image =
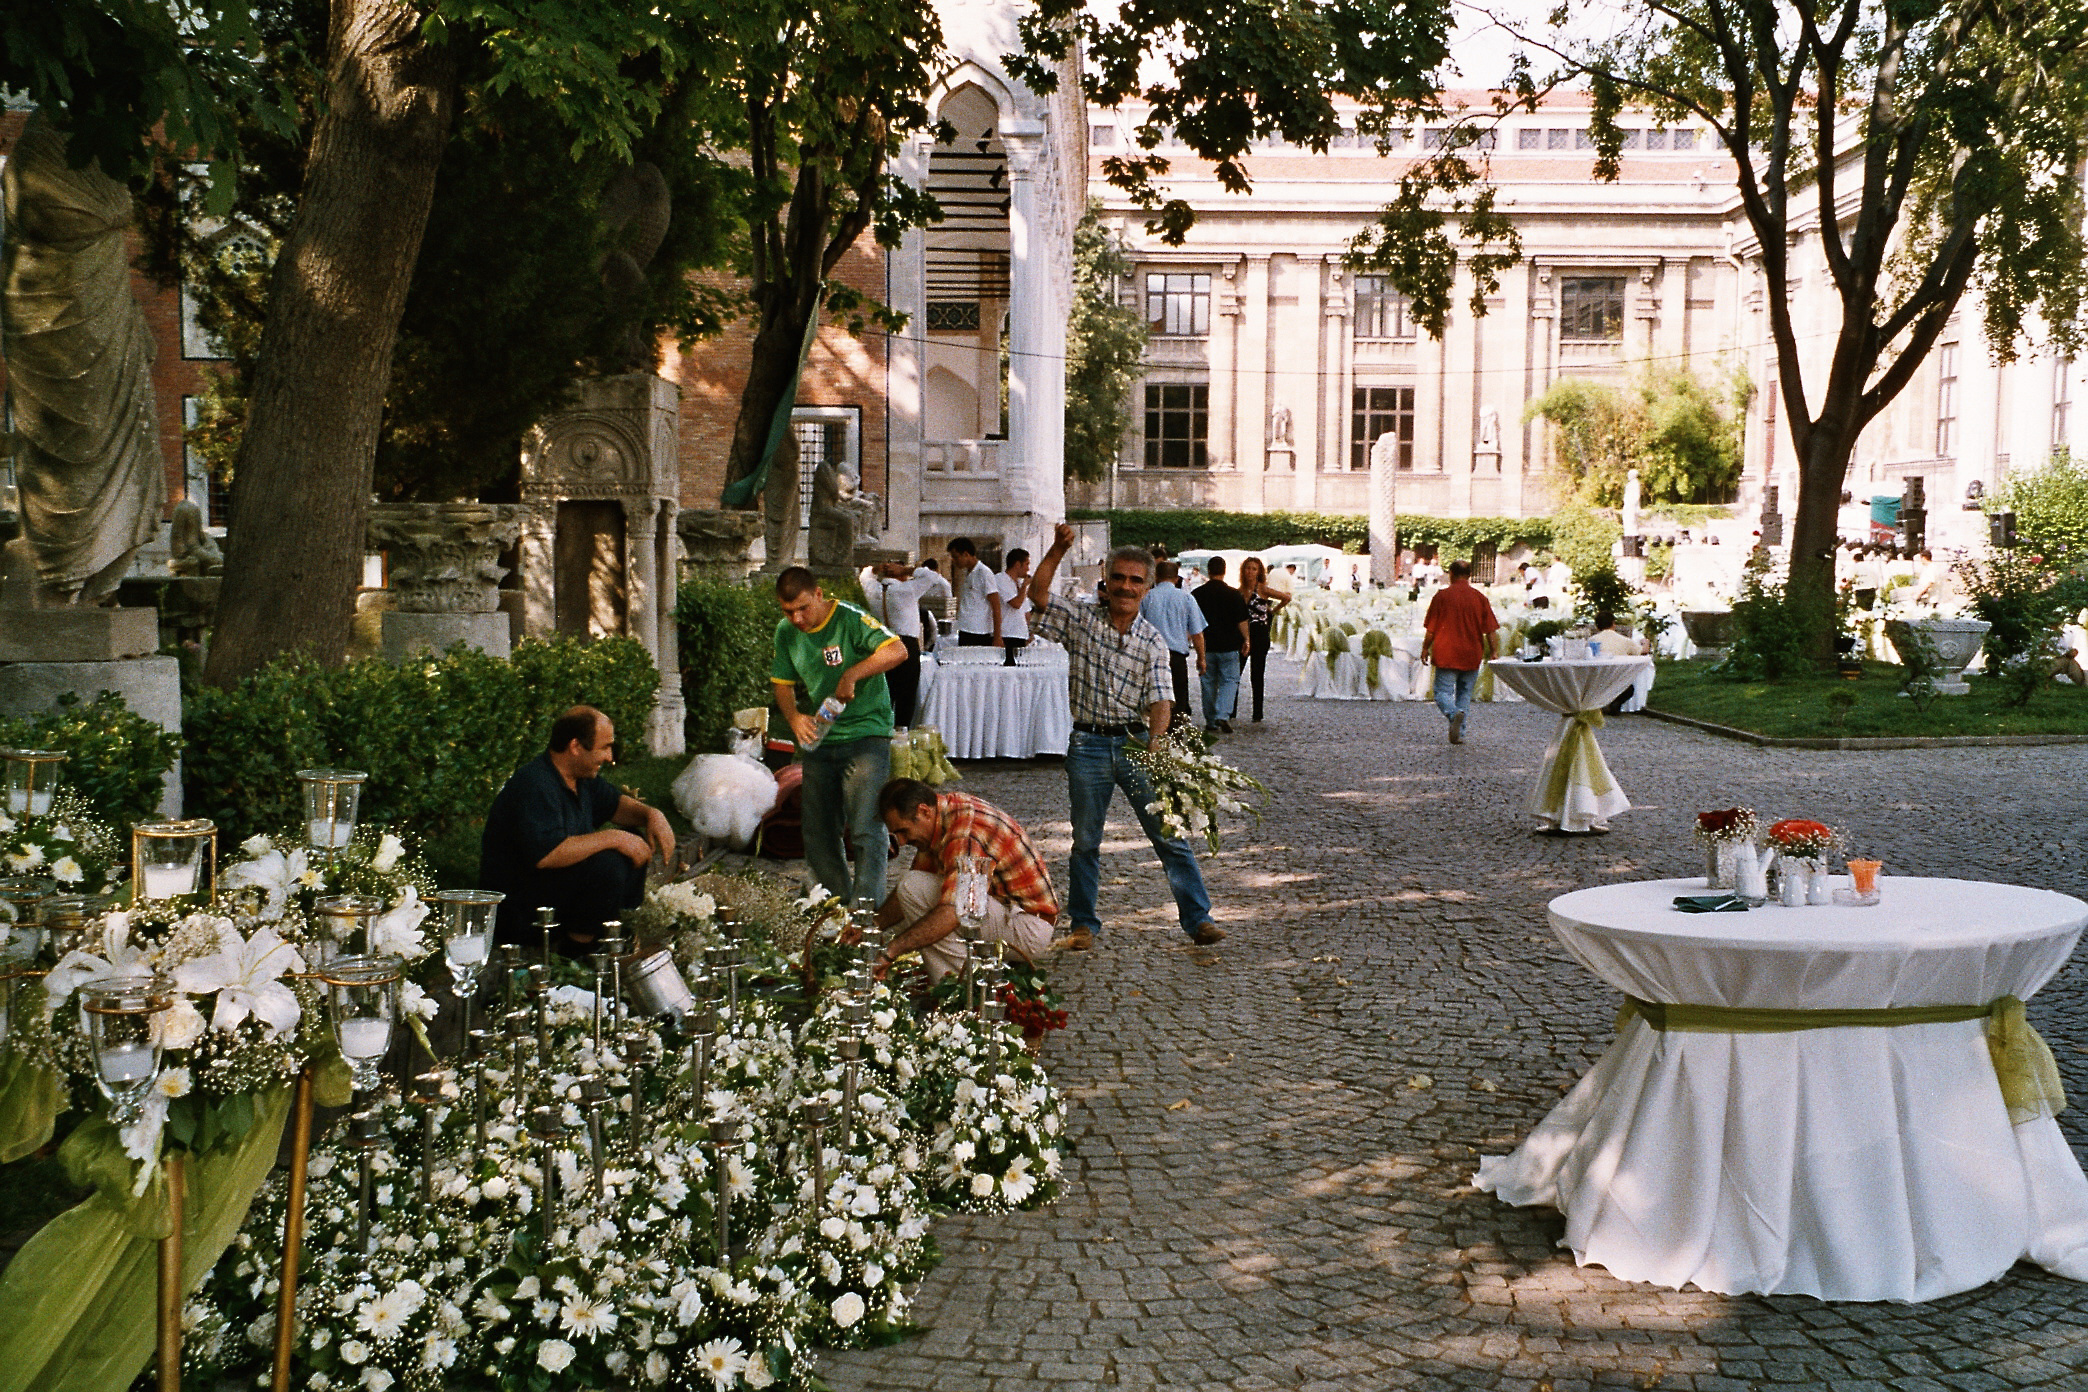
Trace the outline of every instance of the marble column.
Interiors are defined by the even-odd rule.
[[[923,494],[922,449],[925,413],[923,343],[926,327],[926,236],[921,228],[908,228],[898,247],[886,253],[886,303],[909,316],[909,330],[886,338],[887,444],[886,499],[889,519],[886,543],[918,555]],[[909,140],[894,163],[894,176],[917,188],[927,187],[932,139]]]
[[[1015,458],[1002,455],[1002,496],[1019,532],[1048,527],[1063,517],[1064,329],[1061,294],[1051,266],[1046,204],[1040,182],[1044,135],[1041,122],[1003,120],[999,131],[1008,156],[1011,197],[1009,217],[1011,260],[1009,439]]]
[[[1268,510],[1268,449],[1271,402],[1269,371],[1270,315],[1270,255],[1250,254],[1246,259],[1240,325],[1236,351],[1235,404],[1236,458],[1244,475],[1243,506],[1246,511],[1260,512]]]
[[[1207,343],[1209,400],[1207,456],[1211,470],[1230,470],[1240,466],[1239,457],[1245,452],[1235,425],[1235,398],[1237,389],[1236,352],[1242,309],[1238,265],[1228,262],[1214,281],[1212,312]]]

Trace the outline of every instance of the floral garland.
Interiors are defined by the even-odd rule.
[[[1201,835],[1213,854],[1220,849],[1220,817],[1247,817],[1258,823],[1262,814],[1259,804],[1246,801],[1250,796],[1267,797],[1267,787],[1212,753],[1207,738],[1193,729],[1180,725],[1163,740],[1148,748],[1126,747],[1131,762],[1145,774],[1155,794],[1147,806],[1171,836],[1183,839]]]

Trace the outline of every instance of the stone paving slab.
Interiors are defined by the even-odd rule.
[[[1626,1284],[1556,1248],[1564,1221],[1552,1210],[1511,1208],[1468,1185],[1478,1155],[1507,1152],[1608,1045],[1617,997],[1565,956],[1546,931],[1545,902],[1583,885],[1701,871],[1688,823],[1698,808],[1736,803],[1843,824],[1892,871],[2012,881],[2083,894],[2086,752],[2076,746],[1834,753],[1756,748],[1629,716],[1612,720],[1599,738],[1634,807],[1604,838],[1536,838],[1519,810],[1556,718],[1522,705],[1476,707],[1465,746],[1449,747],[1433,707],[1293,700],[1294,665],[1275,661],[1268,724],[1240,723],[1225,752],[1275,790],[1270,818],[1205,863],[1227,942],[1197,949],[1179,933],[1159,870],[1120,799],[1106,840],[1099,948],[1055,959],[1072,1026],[1049,1041],[1046,1059],[1068,1096],[1074,1153],[1063,1198],[1041,1213],[943,1219],[936,1230],[946,1258],[917,1295],[923,1334],[893,1348],[827,1355],[821,1371],[836,1392],[1078,1388],[1374,1389],[1891,1389],[1895,1392],[2088,1386],[2088,1288],[2022,1264],[1990,1287],[1922,1305],[1829,1305],[1803,1297],[1731,1297]],[[1031,827],[1062,880],[1069,833],[1062,771],[1041,762],[965,765],[965,787],[1007,807]],[[2077,961],[2030,1004],[2077,1098],[2088,1099],[2088,974]],[[2078,1153],[2085,1143],[2079,1107],[2060,1119]]]

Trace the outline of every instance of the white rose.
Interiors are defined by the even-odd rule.
[[[573,1346],[564,1340],[552,1339],[540,1344],[537,1353],[537,1361],[542,1368],[553,1373],[560,1372],[572,1363],[576,1355]]]
[[[995,1188],[995,1178],[985,1174],[978,1174],[973,1176],[970,1187],[973,1196],[981,1198],[991,1197]]]
[[[350,1364],[361,1365],[369,1356],[369,1348],[358,1339],[349,1339],[342,1342],[338,1350],[340,1357]]]
[[[843,1294],[832,1303],[832,1315],[837,1325],[845,1329],[851,1327],[862,1318],[865,1311],[865,1303],[860,1295],[850,1291]]]
[[[372,1367],[365,1370],[362,1380],[363,1385],[371,1392],[387,1392],[395,1380],[391,1373],[381,1368]]]
[[[184,1049],[192,1047],[203,1035],[207,1022],[190,997],[185,994],[176,994],[173,1005],[167,1010],[158,1014],[154,1022],[159,1033],[161,1046],[166,1049]]]
[[[504,1199],[510,1192],[510,1183],[505,1177],[495,1176],[484,1183],[481,1191],[486,1198],[494,1200]]]
[[[380,872],[389,872],[394,869],[403,855],[405,849],[401,840],[395,835],[387,833],[381,837],[379,845],[371,861],[372,868]]]
[[[767,1388],[775,1383],[775,1376],[770,1372],[765,1356],[758,1354],[750,1359],[742,1375],[749,1388],[758,1389]]]

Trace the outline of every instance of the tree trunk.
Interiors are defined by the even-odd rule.
[[[765,318],[751,348],[747,380],[743,389],[727,467],[727,485],[751,475],[757,469],[777,408],[795,380],[808,314],[796,312],[796,288],[788,284],[778,287],[778,295],[789,299],[774,316]],[[758,491],[744,506],[749,510],[759,508],[761,495]]]
[[[332,664],[345,656],[365,548],[366,514],[394,344],[450,127],[454,102],[454,57],[421,37],[419,13],[401,0],[332,0],[327,102],[316,123],[295,221],[271,274],[268,309],[236,471],[222,604],[206,673],[211,685],[230,685],[279,654],[301,648]]]
[[[1806,449],[1800,456],[1799,491],[1790,540],[1790,567],[1784,602],[1805,617],[1814,630],[1814,659],[1824,665],[1834,662],[1835,553],[1838,540],[1838,514],[1856,439],[1855,433],[1832,428],[1824,422],[1846,418],[1846,412],[1833,412],[1834,402],[1822,402],[1821,422],[1810,431]]]

